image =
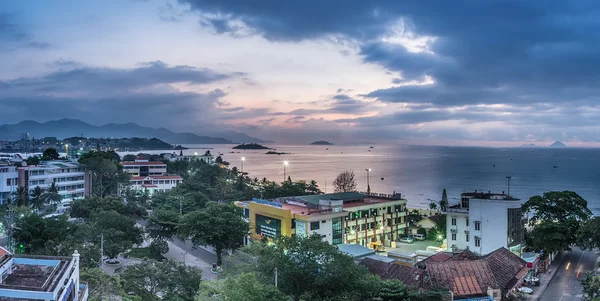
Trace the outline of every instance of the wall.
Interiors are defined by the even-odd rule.
[[[466,224],[468,216],[467,214],[452,212],[447,212],[446,217],[447,227],[446,231],[447,245],[447,252],[453,252],[452,246],[455,245],[458,250],[463,250],[470,246],[470,242],[473,240],[473,236],[471,232],[469,234],[469,242],[466,241],[467,234],[464,232],[469,229]],[[456,229],[456,240],[452,240],[452,229]],[[456,218],[456,226],[452,225],[452,218]],[[469,226],[473,223],[469,220]]]
[[[252,234],[256,233],[256,214],[281,220],[281,236],[291,236],[294,232],[291,227],[292,227],[292,216],[291,211],[269,205],[261,204],[253,202],[249,202],[250,218],[249,216],[250,226],[250,231]]]
[[[324,240],[331,244],[332,242],[332,222],[331,218],[319,219],[315,219],[311,218],[307,223],[307,227],[309,234],[310,235],[317,234],[322,236]],[[316,230],[312,230],[310,226],[312,222],[318,222],[319,224],[319,229],[315,231]]]
[[[488,200],[471,199],[470,204],[471,227],[470,231],[472,239],[470,246],[471,250],[480,254],[484,255],[502,247],[507,247],[507,207],[521,206],[519,201],[504,201],[496,200],[492,201]],[[481,231],[475,231],[474,221],[481,221]],[[481,237],[481,247],[475,247],[475,236]]]

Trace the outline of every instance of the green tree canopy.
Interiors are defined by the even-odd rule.
[[[142,262],[129,267],[121,273],[120,278],[122,279],[125,290],[135,292],[145,300],[159,300],[158,294],[161,294],[163,300],[193,300],[198,291],[201,279],[201,271],[199,268],[187,266],[180,262],[168,260],[163,262],[146,259]]]
[[[93,300],[95,299],[100,300],[111,300],[119,296],[121,296],[125,293],[118,278],[110,275],[97,268],[80,268],[80,280],[88,283],[88,288],[89,298]]]
[[[241,209],[233,205],[219,203],[213,202],[209,202],[205,209],[196,211],[186,214],[182,217],[179,232],[180,236],[191,240],[194,245],[210,245],[214,247],[217,254],[218,261],[217,264],[221,265],[222,261],[222,251],[226,249],[236,248],[242,245],[243,239],[248,234],[249,228],[248,223],[243,220],[243,214]]]
[[[233,277],[229,277],[224,280],[203,281],[200,286],[200,290],[194,301],[290,301],[289,297],[285,294],[277,289],[274,285],[265,284],[258,281],[255,273],[244,273]]]
[[[537,195],[530,198],[523,206],[524,213],[531,213],[530,222],[533,224],[541,220],[554,221],[561,223],[567,220],[572,219],[579,221],[586,221],[593,213],[587,208],[587,201],[580,196],[576,192],[568,191],[553,191],[544,193],[542,196]]]
[[[56,149],[54,148],[49,148],[45,149],[42,155],[42,160],[58,160],[60,157]]]
[[[72,201],[70,216],[74,218],[82,218],[86,219],[91,217],[95,213],[114,210],[120,214],[131,217],[139,216],[139,214],[137,206],[129,206],[122,201],[120,197],[103,197],[94,196]]]
[[[123,156],[122,161],[126,162],[130,162],[135,161],[136,157],[137,156],[132,154],[128,154]]]
[[[448,198],[447,193],[445,187],[443,190],[442,197],[439,203],[441,212],[442,211],[446,211],[448,207]]]
[[[130,176],[123,169],[122,165],[119,164],[120,159],[119,155],[112,151],[105,152],[103,151],[92,151],[82,156],[78,161],[84,168],[84,169],[92,174],[92,192],[97,196],[103,197],[109,195],[113,195],[117,193],[119,184],[128,185]]]
[[[588,274],[586,278],[581,281],[585,295],[585,299],[583,300],[590,301],[600,301],[600,276],[597,275],[595,276]]]
[[[592,250],[596,248],[600,248],[600,216],[595,216],[582,224],[579,228],[577,232],[577,238],[578,240],[577,245],[585,249]]]
[[[135,245],[143,243],[143,232],[141,228],[136,226],[136,222],[133,218],[120,214],[116,211],[113,210],[109,211],[101,211],[93,214],[90,218],[90,222],[84,225],[88,227],[89,231],[99,236],[103,235],[104,239],[104,254],[110,258],[115,258],[120,254],[131,248]]]

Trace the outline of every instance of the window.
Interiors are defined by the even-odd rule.
[[[311,222],[310,225],[310,230],[319,230],[320,228],[320,224],[317,220],[316,222]]]
[[[469,208],[469,198],[462,198],[461,201],[461,208]]]
[[[466,242],[469,242],[469,234],[466,234]]]
[[[452,217],[451,221],[451,225],[454,225],[455,227],[456,223],[456,218],[454,217]]]
[[[481,225],[479,221],[475,221],[477,222],[474,222],[475,229],[476,231],[480,231]]]
[[[469,220],[470,219],[466,218],[466,227],[469,227]]]
[[[366,230],[366,228],[367,224],[361,224],[361,229],[362,231]]]
[[[369,229],[374,229],[375,227],[375,223],[373,222],[371,222],[369,226]]]
[[[475,247],[480,247],[481,245],[481,241],[479,237],[475,237]]]
[[[11,178],[8,178],[6,181],[6,185],[9,186],[11,186]]]
[[[332,219],[332,244],[336,245],[339,244],[343,243],[342,219],[341,217],[337,217]]]
[[[452,233],[452,234],[451,237],[452,235],[452,240],[456,240],[456,233]]]

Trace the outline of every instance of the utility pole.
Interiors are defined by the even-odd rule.
[[[104,261],[103,262],[104,252],[104,236],[105,235],[101,234],[101,259],[100,257],[101,264],[101,268],[102,268]]]
[[[278,283],[278,270],[276,267],[274,272],[275,278],[275,287],[277,287]]]
[[[9,207],[8,213],[6,218],[7,234],[7,247],[10,252],[14,254],[14,250],[13,231],[13,208]]]
[[[365,170],[367,174],[367,193],[370,194],[370,173],[371,169],[369,168],[367,169],[365,169]]]

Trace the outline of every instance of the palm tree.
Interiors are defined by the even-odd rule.
[[[26,187],[22,186],[20,186],[11,194],[13,194],[13,198],[12,202],[14,203],[16,202],[17,207],[23,206],[27,206],[29,202],[29,193]]]
[[[60,203],[62,199],[62,195],[59,194],[59,190],[55,183],[53,182],[48,188],[46,192],[44,194],[44,199],[45,203],[50,204],[54,205],[52,206],[54,207]]]
[[[36,186],[30,193],[31,198],[30,199],[30,204],[32,208],[39,212],[42,208],[43,210],[46,201],[44,196],[45,192],[44,191],[40,186]]]

